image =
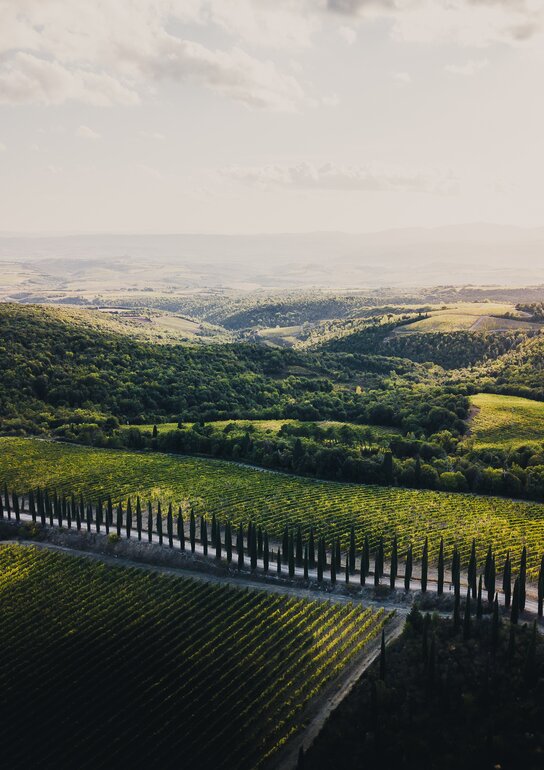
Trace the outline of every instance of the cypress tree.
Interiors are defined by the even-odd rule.
[[[4,507],[2,497],[2,495],[0,495],[0,518],[3,518],[4,516]]]
[[[257,554],[258,558],[262,558],[263,556],[263,532],[261,526],[259,526],[257,530]]]
[[[335,543],[335,548],[332,549],[335,555],[336,563],[335,565],[337,573],[341,568],[341,554],[340,539],[338,536],[333,543]]]
[[[326,570],[327,566],[327,554],[326,550],[325,541],[323,537],[322,536],[319,540],[319,547],[321,551],[322,560],[322,564],[323,570]]]
[[[302,566],[303,556],[303,547],[302,534],[300,525],[298,525],[296,533],[295,554],[296,564],[298,567]]]
[[[239,570],[243,569],[244,565],[244,541],[243,528],[241,522],[239,525],[237,537],[237,545],[238,567]]]
[[[232,561],[232,529],[230,521],[227,521],[225,528],[225,547],[227,562],[230,565]]]
[[[345,583],[349,585],[349,578],[350,574],[349,565],[349,554],[346,554],[345,573]]]
[[[444,558],[444,542],[442,537],[440,541],[438,560],[437,577],[437,591],[438,595],[442,595],[444,586],[445,567]]]
[[[315,542],[314,531],[313,526],[310,528],[308,546],[309,568],[314,569],[316,565],[315,548]]]
[[[496,591],[496,574],[495,559],[492,555],[489,568],[488,581],[488,603],[490,607],[493,603]]]
[[[189,532],[191,552],[193,553],[195,552],[196,534],[196,522],[193,508],[191,505],[190,511]]]
[[[469,587],[472,592],[472,596],[476,598],[477,589],[476,585],[477,569],[476,552],[476,548],[475,539],[473,539],[472,542],[470,557],[469,556],[468,572],[467,574]]]
[[[511,602],[511,562],[509,552],[507,552],[503,572],[503,579],[502,583],[505,600],[505,607],[509,609]]]
[[[289,536],[288,547],[288,565],[289,577],[294,577],[295,573],[295,565],[294,542],[293,533],[291,532]]]
[[[452,581],[454,588],[455,595],[460,598],[460,574],[461,570],[460,559],[460,555],[456,545],[454,547],[452,558]]]
[[[129,540],[131,536],[132,522],[132,506],[130,496],[127,501],[126,522],[126,536]]]
[[[543,554],[541,561],[538,579],[538,616],[543,618],[544,594],[544,556]]]
[[[421,569],[421,588],[422,592],[427,592],[428,574],[428,538],[426,538],[424,543],[422,556]]]
[[[207,521],[205,516],[201,516],[200,521],[200,536],[203,549],[203,553],[206,557],[208,553],[208,544]]]
[[[355,529],[353,523],[350,531],[349,554],[349,569],[352,574],[355,570],[356,548]]]
[[[177,522],[177,534],[179,545],[181,551],[185,551],[185,540],[184,523],[182,513],[182,509],[180,505],[178,509]]]
[[[40,518],[41,525],[44,526],[46,522],[45,515],[45,508],[44,497],[41,490],[38,488],[37,494],[38,514]]]
[[[90,532],[92,527],[92,508],[90,503],[87,504],[86,514],[86,518],[87,532]],[[60,511],[60,507],[57,500],[55,500],[55,504],[58,509]]]
[[[380,652],[379,675],[379,679],[384,682],[386,677],[386,655],[385,636],[383,628],[382,630]]]
[[[366,573],[364,561],[364,551],[361,552],[360,565],[360,585],[363,586],[366,584]]]
[[[377,550],[375,556],[374,583],[375,586],[378,586],[383,572],[383,561],[384,557],[383,552],[383,538],[380,538]]]
[[[96,532],[100,534],[101,526],[103,518],[103,508],[101,499],[99,498],[97,502],[96,511]],[[65,501],[63,498],[63,507],[65,507]]]
[[[211,546],[215,548],[216,542],[217,526],[217,522],[215,512],[212,513],[211,528]]]
[[[458,632],[460,625],[460,594],[457,592],[455,592],[454,597],[453,625],[454,635]]]
[[[151,501],[148,501],[147,529],[148,541],[150,543],[152,543],[153,529],[153,516],[152,505]]]
[[[67,503],[67,525],[69,529],[71,529],[72,523],[72,514],[74,502],[74,498],[72,494],[71,500],[72,501]]]
[[[523,546],[521,556],[520,562],[519,581],[519,609],[521,613],[524,610],[526,601],[526,578],[527,556],[527,551],[526,546]]]
[[[482,596],[482,576],[480,573],[478,582],[477,605],[477,609],[476,613],[477,619],[481,619],[483,615]]]
[[[304,557],[303,561],[304,571],[304,580],[308,580],[309,575],[308,568],[308,544],[305,544],[304,549]]]
[[[405,569],[404,586],[406,591],[410,591],[411,582],[413,567],[413,552],[412,543],[408,547],[407,551]]]
[[[81,529],[81,514],[79,505],[76,504],[76,526],[78,533]],[[45,522],[45,516],[44,518],[44,524]]]
[[[117,508],[117,512],[116,525],[117,535],[120,539],[121,536],[122,518],[123,511],[122,513],[122,505],[120,502]]]
[[[363,546],[364,571],[365,577],[369,575],[370,565],[370,551],[369,540],[367,535],[365,535]]]
[[[170,501],[167,514],[167,527],[168,543],[170,548],[173,548],[173,517],[172,504]]]
[[[12,494],[13,508],[16,522],[20,524],[20,508],[18,495],[14,492]]]
[[[490,572],[492,556],[492,552],[491,545],[489,545],[486,556],[484,572],[484,584],[485,590],[489,592],[489,584]]]
[[[49,520],[49,526],[53,526],[54,522],[53,521],[53,504],[50,498],[47,496],[47,509]],[[83,498],[81,501],[81,509],[82,519],[85,515],[85,510],[83,502]],[[56,498],[56,492],[55,495]]]
[[[330,570],[330,576],[331,584],[335,586],[336,580],[336,561],[333,555],[331,559]],[[334,542],[333,545],[334,547]]]
[[[515,625],[518,623],[520,606],[520,597],[519,582],[519,578],[515,578],[512,598],[511,615],[510,619],[512,624]]]
[[[281,549],[278,546],[277,557],[276,570],[278,575],[281,575],[282,569]]]
[[[108,496],[107,504],[106,519],[107,523],[106,527],[106,531],[109,535],[109,529],[113,524],[113,505],[112,501],[111,496]]]
[[[463,640],[466,641],[469,639],[471,630],[471,610],[470,589],[467,589],[463,626]]]
[[[396,581],[398,570],[398,553],[397,536],[395,535],[393,539],[392,545],[390,565],[390,586],[391,590],[394,590],[396,586]]]
[[[54,504],[58,527],[62,527],[63,522],[62,515],[62,508],[60,499],[55,494]],[[17,512],[15,509],[15,503],[14,505],[14,512],[17,520]],[[92,508],[91,510],[91,522],[92,520]],[[88,508],[91,506],[89,504]]]
[[[269,568],[270,555],[269,550],[269,540],[267,531],[265,530],[263,533],[263,568],[265,572],[268,572]]]
[[[250,562],[251,570],[254,571],[257,566],[257,540],[256,536],[255,527],[252,527],[251,532],[251,536],[248,545],[249,552],[250,558]]]
[[[161,504],[159,500],[157,504],[156,523],[156,528],[158,536],[159,545],[162,546],[163,544],[163,522],[161,508]]]
[[[4,484],[4,506],[7,513],[8,519],[11,519],[11,508],[7,484]]]
[[[142,541],[142,514],[140,498],[141,497],[137,496],[136,505],[136,521],[137,535],[138,541]]]
[[[152,436],[155,440],[156,439],[158,435],[158,431],[156,423],[155,425],[153,425]]]
[[[289,546],[289,531],[287,523],[284,529],[282,543],[282,553],[285,564],[288,558]]]

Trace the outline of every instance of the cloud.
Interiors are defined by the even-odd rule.
[[[362,166],[344,166],[333,163],[327,163],[318,166],[308,162],[302,162],[295,165],[270,165],[255,167],[230,166],[222,171],[222,176],[244,183],[252,184],[262,188],[289,188],[307,190],[332,191],[397,192],[401,191],[445,194],[456,192],[459,186],[459,180],[450,172],[427,172],[381,167],[376,165]]]
[[[397,72],[392,74],[392,78],[402,85],[408,85],[412,83],[412,79],[409,73],[405,72]]]
[[[351,27],[347,26],[342,26],[338,28],[338,33],[343,40],[350,46],[354,44],[357,38],[357,34],[356,30]]]
[[[1,141],[0,142],[0,152],[5,152],[7,150],[7,146]]]
[[[94,141],[100,139],[101,135],[97,132],[90,128],[84,125],[80,125],[76,131],[76,136],[84,139]]]
[[[449,73],[462,76],[469,77],[486,68],[489,64],[488,59],[482,59],[480,60],[470,60],[463,64],[459,65],[451,64],[445,66],[445,70]]]

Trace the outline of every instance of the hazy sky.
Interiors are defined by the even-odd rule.
[[[383,228],[481,221],[544,226],[544,0],[201,0],[0,0],[0,231],[265,232],[324,230],[369,231]]]

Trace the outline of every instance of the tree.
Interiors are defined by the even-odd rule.
[[[467,576],[468,580],[468,585],[472,592],[472,595],[475,599],[477,591],[476,581],[477,577],[477,572],[476,549],[475,539],[473,539],[471,549],[469,560]]]
[[[4,506],[9,520],[10,518],[11,520],[11,508],[7,484],[4,484]]]
[[[302,534],[300,525],[298,524],[296,534],[296,549],[295,553],[296,563],[298,567],[302,566],[303,556],[303,547]]]
[[[225,548],[227,563],[230,565],[232,561],[232,527],[230,521],[227,521],[225,527],[225,533],[224,537],[225,541]]]
[[[461,569],[459,552],[455,544],[452,557],[452,566],[451,570],[452,574],[452,581],[454,588],[454,592],[457,597],[460,597],[460,575]]]
[[[157,505],[156,522],[156,527],[158,535],[159,545],[163,546],[163,525],[161,509],[161,505],[160,500]]]
[[[200,537],[203,549],[203,553],[206,557],[208,553],[208,540],[207,525],[207,521],[204,515],[201,515],[200,520]]]
[[[330,578],[332,585],[335,585],[336,581],[336,561],[334,557],[334,540],[333,543],[333,550],[332,548],[333,553],[331,555],[330,574]]]
[[[382,576],[383,572],[384,554],[383,537],[381,537],[378,546],[375,557],[374,581],[374,585],[377,586],[380,584],[380,579]]]
[[[410,590],[412,574],[413,566],[413,552],[412,543],[408,547],[407,551],[405,569],[404,586],[406,591]]]
[[[382,628],[381,642],[380,651],[379,674],[379,679],[384,682],[386,677],[386,655],[385,634]]]
[[[37,522],[36,521],[36,509],[34,493],[31,489],[29,495],[29,511],[31,515],[33,523]],[[2,507],[2,502],[0,497],[0,518],[4,517],[3,516]]]
[[[315,548],[315,542],[314,531],[313,526],[310,528],[308,544],[308,548],[309,568],[314,569],[316,565]]]
[[[514,582],[514,586],[513,590],[511,612],[510,620],[513,625],[517,625],[519,617],[520,603],[519,578],[516,578]]]
[[[478,583],[477,602],[477,606],[476,615],[477,619],[481,619],[483,615],[482,596],[482,575],[480,573]]]
[[[281,575],[282,569],[282,563],[281,550],[278,546],[277,557],[277,562],[276,566],[278,575]]]
[[[491,606],[494,600],[496,589],[496,574],[495,559],[493,555],[492,555],[489,567],[488,576],[488,584],[487,588],[488,596],[488,604]]]
[[[155,425],[153,425],[152,436],[155,440],[157,438],[158,434],[158,429],[156,423]]]
[[[269,549],[269,538],[266,529],[263,533],[263,568],[266,573],[269,569],[269,562],[270,558]]]
[[[454,597],[453,623],[453,629],[455,635],[458,631],[460,626],[460,594],[457,592],[455,592]]]
[[[167,529],[168,543],[170,548],[173,548],[173,518],[172,503],[170,502],[168,507],[167,516]]]
[[[395,535],[393,539],[392,545],[390,565],[390,586],[391,590],[395,590],[398,567],[398,553],[397,536]]]
[[[444,555],[444,542],[442,537],[440,541],[438,560],[437,575],[437,591],[438,595],[443,595],[444,579],[445,572]]]
[[[489,544],[486,556],[484,572],[484,586],[487,592],[489,590],[489,581],[491,564],[492,556],[492,548]]]
[[[355,529],[353,523],[350,532],[349,555],[349,570],[353,573],[355,570],[356,548]]]
[[[426,538],[424,543],[422,556],[421,571],[421,589],[424,594],[427,590],[428,574],[428,538]]]
[[[503,591],[505,599],[505,607],[509,609],[511,602],[511,562],[509,552],[507,553],[503,570],[503,579],[502,583]]]
[[[152,505],[151,501],[148,501],[147,527],[148,542],[152,544],[153,526],[153,516]]]
[[[323,573],[324,569],[323,565],[322,544],[322,538],[319,538],[318,546],[317,569],[317,580],[320,584],[323,580]]]
[[[211,543],[212,547],[214,547],[216,543],[216,539],[217,523],[215,512],[214,511],[212,515],[211,526]]]
[[[257,529],[257,554],[258,558],[262,558],[263,556],[263,532],[261,527],[260,525]]]
[[[126,536],[129,540],[131,535],[132,515],[132,509],[130,496],[127,501],[126,524]]]
[[[294,542],[293,534],[292,531],[289,535],[288,548],[288,565],[289,577],[293,578],[295,574],[295,565]]]
[[[97,504],[96,511],[96,532],[100,533],[101,529],[101,525],[103,517],[102,502],[99,497]],[[63,495],[62,506],[64,515],[67,513],[66,499]]]
[[[364,573],[364,577],[368,576],[370,568],[370,551],[369,540],[367,535],[365,535],[363,543],[363,560],[361,569]]]
[[[287,523],[284,528],[282,543],[282,553],[285,564],[287,562],[289,547],[289,529]]]
[[[237,543],[238,567],[239,570],[243,569],[244,565],[244,537],[242,524],[240,522],[237,537]]]
[[[137,536],[139,542],[142,538],[142,514],[140,498],[141,497],[137,496],[136,505],[136,520]]]
[[[194,553],[196,545],[196,521],[193,509],[191,505],[190,511],[189,532],[190,544],[191,552]]]
[[[117,533],[117,535],[120,539],[121,535],[121,532],[123,516],[122,504],[121,501],[118,505],[117,510],[116,527]]]
[[[470,594],[471,596],[470,588],[468,588],[466,598],[463,625],[463,640],[466,641],[469,639],[471,631],[471,603]]]
[[[253,526],[250,531],[250,536],[248,542],[248,546],[250,561],[251,570],[254,571],[257,566],[257,541],[255,527]]]
[[[538,581],[538,616],[543,618],[544,594],[544,556],[543,554],[541,561],[539,572]]]
[[[18,496],[16,492],[12,493],[13,508],[16,522],[20,524],[20,509],[19,500]]]
[[[215,557],[219,562],[222,557],[222,552],[221,533],[220,528],[216,523],[215,544]]]
[[[177,534],[179,545],[181,551],[185,551],[185,538],[184,523],[182,514],[182,510],[181,505],[178,509],[177,522]]]
[[[492,628],[492,645],[494,650],[498,649],[497,648],[499,636],[499,607],[498,596],[496,593],[495,596],[493,605]]]
[[[309,575],[308,566],[308,544],[305,544],[304,549],[303,568],[304,566],[304,580],[308,580]]]

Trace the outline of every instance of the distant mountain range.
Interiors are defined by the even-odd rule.
[[[232,235],[184,234],[161,235],[113,234],[50,236],[0,236],[1,285],[5,296],[7,281],[14,290],[25,287],[66,290],[86,289],[97,290],[103,285],[120,290],[147,288],[178,290],[203,287],[245,289],[267,288],[360,288],[430,286],[452,284],[520,286],[544,283],[544,227],[530,229],[488,224],[469,224],[428,229],[413,228],[358,234],[332,232],[292,234]]]

